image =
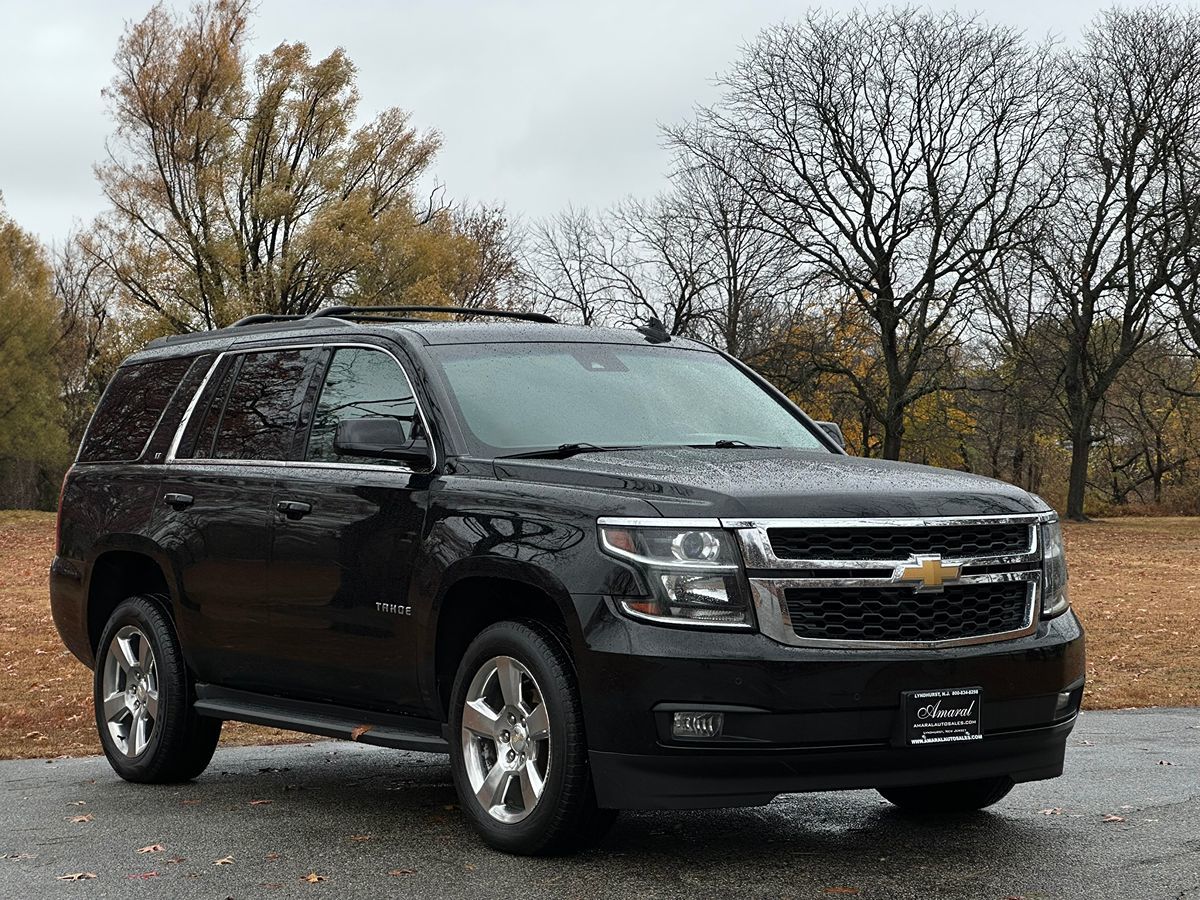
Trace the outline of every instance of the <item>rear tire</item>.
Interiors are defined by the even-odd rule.
[[[554,633],[538,622],[500,622],[482,631],[468,648],[461,662],[452,693],[450,717],[451,766],[462,810],[482,839],[496,849],[520,855],[546,855],[570,851],[597,841],[612,826],[618,812],[597,807],[588,759],[582,711],[573,665],[563,645]]]
[[[1014,786],[1014,782],[1006,776],[995,778],[908,787],[879,788],[878,792],[886,799],[905,811],[922,814],[967,812],[979,810],[996,803],[1008,794]]]
[[[222,720],[203,717],[194,711],[194,689],[174,629],[157,596],[133,596],[118,605],[104,629],[97,649],[94,676],[94,699],[96,722],[103,751],[115,772],[126,781],[146,783],[171,783],[191,780],[204,771],[213,756],[222,729]]]

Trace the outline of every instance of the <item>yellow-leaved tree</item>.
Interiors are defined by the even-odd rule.
[[[305,43],[283,43],[251,63],[245,54],[250,4],[244,0],[210,0],[179,16],[161,3],[126,29],[115,56],[116,75],[104,93],[118,127],[97,174],[111,207],[82,240],[86,251],[119,284],[119,296],[142,310],[138,334],[219,327],[249,313],[307,314],[327,302],[450,302],[487,293],[497,284],[479,282],[497,270],[494,254],[503,255],[504,232],[493,236],[500,245],[480,246],[471,216],[450,209],[426,178],[441,138],[434,132],[420,132],[401,108],[389,107],[367,122],[357,123],[356,68],[341,49],[315,61]]]

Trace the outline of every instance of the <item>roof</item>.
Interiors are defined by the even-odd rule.
[[[309,337],[395,336],[398,331],[424,345],[545,342],[629,344],[636,345],[648,343],[646,336],[633,328],[617,328],[545,323],[516,320],[482,321],[459,321],[407,319],[402,321],[354,321],[333,317],[323,317],[248,324],[201,332],[157,338],[129,360],[138,362],[159,357],[220,351],[248,343],[282,336]],[[698,350],[711,350],[706,344],[686,338],[674,337],[667,346]]]
[[[429,345],[484,343],[514,343],[547,342],[631,344],[647,344],[646,336],[631,328],[598,327],[566,324],[547,324],[517,321],[486,322],[478,321],[459,322],[451,321],[435,321],[419,322],[409,321],[383,327],[402,329],[417,336]],[[676,336],[669,345],[697,349],[711,349],[696,341]]]

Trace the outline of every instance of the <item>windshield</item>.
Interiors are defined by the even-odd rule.
[[[675,348],[629,345],[546,343],[446,345],[429,348],[441,365],[475,454],[493,456],[583,443],[606,447],[649,447],[709,445],[725,440],[757,446],[823,450],[821,442],[784,406],[718,353]]]

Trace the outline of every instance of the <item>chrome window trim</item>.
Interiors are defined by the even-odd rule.
[[[200,383],[195,390],[176,429],[163,462],[167,464],[174,462],[182,436],[195,410],[200,398],[204,393],[214,372],[218,369],[225,354],[221,352],[214,358]]]
[[[218,354],[192,398],[176,431],[163,464],[202,466],[285,466],[307,468],[326,468],[426,474],[437,471],[439,458],[436,442],[415,387],[403,363],[389,348],[376,344],[364,342],[310,342],[230,348]],[[227,356],[293,350],[309,350],[313,349],[368,349],[385,353],[394,361],[404,377],[412,396],[433,455],[431,467],[427,470],[418,469],[401,462],[392,465],[363,463],[338,463],[298,460],[177,459],[176,454],[184,432],[213,374]]]
[[[767,637],[788,646],[812,648],[869,650],[917,649],[925,650],[986,644],[1028,636],[1036,632],[1039,621],[1041,570],[963,576],[957,583],[993,583],[1011,581],[1028,581],[1025,619],[1021,628],[1005,632],[936,641],[859,640],[804,638],[795,633],[786,604],[785,590],[791,588],[834,587],[864,587],[897,586],[889,579],[795,579],[749,578],[751,597],[760,631]]]
[[[236,466],[240,468],[267,467],[361,470],[381,472],[400,473],[405,475],[428,474],[425,470],[414,470],[402,464],[397,465],[336,463],[298,460],[294,461],[282,460],[224,459],[197,459],[184,458],[170,461],[175,468],[186,468],[209,469]]]

